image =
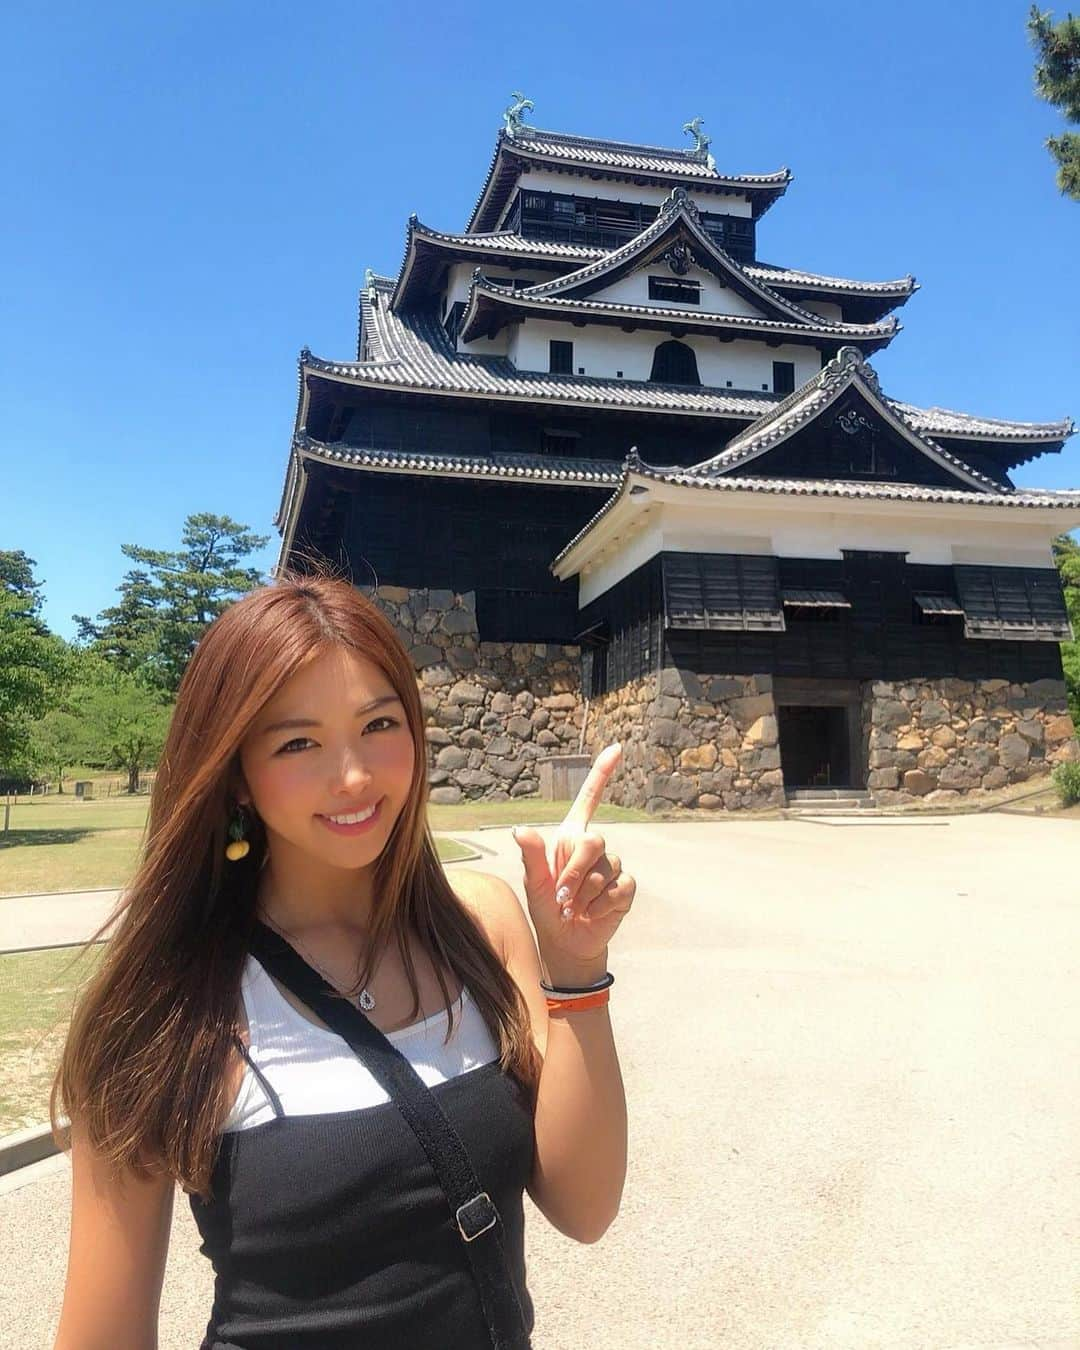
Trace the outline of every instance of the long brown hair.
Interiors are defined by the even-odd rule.
[[[397,941],[418,1013],[421,1001],[406,935],[415,932],[435,968],[450,1020],[454,1010],[442,969],[449,968],[467,985],[500,1050],[500,1064],[534,1096],[540,1067],[522,994],[444,874],[427,821],[427,747],[424,717],[411,658],[380,607],[324,563],[308,574],[286,572],[232,604],[205,630],[183,675],[152,793],[146,835],[136,871],[116,910],[91,940],[118,923],[76,1007],[49,1099],[53,1137],[66,1146],[60,1107],[85,1130],[90,1143],[115,1166],[143,1176],[164,1170],[191,1191],[208,1198],[221,1126],[227,1114],[226,1071],[238,1022],[241,974],[255,917],[258,875],[266,853],[265,833],[256,817],[249,831],[250,851],[241,862],[225,862],[227,830],[239,773],[239,748],[266,702],[297,672],[327,650],[346,647],[379,666],[402,701],[416,750],[411,791],[374,866],[375,909],[361,988],[388,943]]]

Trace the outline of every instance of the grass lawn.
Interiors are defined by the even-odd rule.
[[[118,796],[86,800],[69,794],[14,798],[7,833],[3,832],[4,806],[0,800],[0,896],[7,895],[121,887],[130,880],[141,845],[149,802],[148,795]],[[472,852],[452,839],[453,831],[473,831],[485,827],[553,823],[563,818],[571,803],[526,798],[500,803],[481,802],[429,807],[429,818],[442,860],[451,862]],[[635,809],[601,805],[593,821],[654,821],[661,817]]]
[[[48,1093],[62,1047],[77,989],[93,972],[104,948],[100,945],[87,948],[74,947],[0,956],[0,1135],[48,1121]]]

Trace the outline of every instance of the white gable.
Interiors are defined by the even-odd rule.
[[[667,263],[658,259],[623,277],[608,287],[593,292],[586,298],[591,301],[646,305],[670,309],[674,312],[699,313],[720,313],[756,317],[766,317],[764,311],[747,302],[729,286],[722,286],[714,274],[693,266],[684,276],[675,276]],[[700,285],[701,305],[685,304],[652,298],[648,295],[650,275],[672,281],[695,281]]]

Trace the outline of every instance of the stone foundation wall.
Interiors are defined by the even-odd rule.
[[[429,801],[438,804],[454,804],[467,800],[499,801],[539,794],[538,761],[545,756],[578,753],[583,718],[578,647],[574,645],[484,642],[478,641],[474,592],[384,586],[359,588],[385,612],[414,662],[425,717],[429,756]]]
[[[665,811],[675,806],[736,810],[782,806],[784,797],[771,675],[714,677],[669,668],[591,701],[588,712],[587,751],[593,754],[616,740],[624,747],[621,765],[610,781],[606,800],[616,804],[641,807],[650,812]]]
[[[621,741],[624,754],[605,795],[608,802],[659,812],[674,806],[732,810],[776,808],[785,804],[772,676],[714,676],[667,668],[586,703],[580,687],[580,650],[576,645],[479,642],[473,593],[382,586],[360,588],[385,611],[413,659],[427,725],[430,801],[443,805],[478,799],[496,801],[539,795],[539,761],[549,756],[584,753],[594,757],[606,744]],[[1055,763],[1080,757],[1062,681],[949,680],[866,683],[862,720],[862,747],[852,747],[868,767],[867,786],[878,805],[953,801],[1048,773]]]
[[[948,680],[871,683],[866,701],[869,708],[868,787],[880,805],[954,801],[1047,774],[1056,763],[1080,757],[1080,748],[1067,706],[1064,682],[1046,679],[1018,685],[1005,680]]]

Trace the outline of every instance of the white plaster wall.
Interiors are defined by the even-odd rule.
[[[618,539],[605,543],[605,550],[580,577],[579,605],[583,607],[661,551],[730,552],[804,558],[841,559],[843,548],[907,552],[907,561],[914,564],[978,563],[1003,566],[1053,567],[1050,538],[1077,521],[1031,522],[1003,509],[995,512],[996,519],[974,519],[971,508],[955,507],[935,512],[908,502],[844,502],[772,497],[721,501],[718,493],[710,506],[684,508],[674,502],[656,502],[619,525]]]
[[[524,191],[551,192],[561,194],[659,206],[670,196],[671,187],[656,185],[632,185],[604,179],[594,180],[586,174],[560,173],[545,169],[534,169],[519,176],[518,187]],[[713,213],[748,217],[752,215],[752,206],[746,197],[738,194],[726,195],[698,191],[688,181],[685,185],[690,200],[702,211]],[[503,228],[502,221],[513,202],[513,192],[496,228]]]
[[[447,281],[444,296],[447,307],[455,301],[465,301],[472,283],[473,274],[477,264],[470,261],[453,264],[447,271]],[[493,259],[481,265],[481,271],[489,275],[513,277],[524,285],[529,285],[553,279],[553,273],[540,270],[523,268],[516,272],[512,272],[507,265]]]
[[[623,277],[607,288],[594,292],[587,299],[617,303],[650,305],[654,307],[671,308],[673,312],[701,313],[706,312],[734,314],[762,318],[764,311],[744,299],[727,286],[721,286],[715,276],[699,268],[692,268],[683,276],[676,277],[662,261],[658,259]],[[679,304],[650,299],[648,278],[652,274],[668,279],[696,281],[700,283],[702,304]]]
[[[614,326],[590,324],[580,328],[570,324],[530,318],[520,324],[510,342],[508,354],[519,370],[546,372],[549,368],[549,340],[571,341],[574,345],[574,372],[584,366],[586,375],[615,378],[646,380],[650,378],[655,347],[669,338],[662,330],[639,330],[629,334]],[[716,338],[691,334],[681,339],[696,352],[699,375],[704,385],[726,388],[761,390],[772,390],[772,361],[794,361],[796,388],[821,370],[821,356],[817,349],[790,343],[772,349],[760,341],[740,340],[722,344]]]

